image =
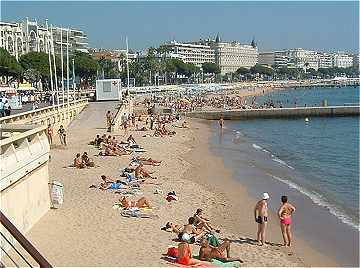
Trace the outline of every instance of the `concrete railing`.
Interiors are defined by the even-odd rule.
[[[249,119],[266,118],[285,118],[308,117],[320,117],[343,116],[360,116],[360,106],[330,106],[328,107],[308,107],[286,108],[258,109],[233,110],[219,111],[207,111],[191,112],[187,113],[187,116],[195,118],[205,119],[212,120],[219,120],[222,115],[225,120]]]
[[[87,99],[83,99],[81,100],[77,100],[73,102],[69,103],[69,105],[65,104],[61,104],[47,107],[14,115],[0,118],[0,124],[37,124],[46,125],[51,124],[56,126],[61,124],[66,125],[79,113],[83,110],[88,103]]]
[[[46,134],[46,126],[10,124],[3,124],[0,129],[1,133],[0,145],[1,149],[0,182],[1,210],[11,221],[21,233],[26,233],[50,208],[49,181],[49,175],[48,166],[50,146]],[[1,229],[1,232],[6,235],[11,242],[15,243],[5,230]],[[7,245],[0,245],[4,247]]]

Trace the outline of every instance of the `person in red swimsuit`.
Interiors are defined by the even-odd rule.
[[[178,263],[184,265],[189,266],[199,264],[208,264],[208,263],[192,258],[192,256],[191,249],[189,244],[185,242],[182,242],[178,244],[178,255],[179,253]]]

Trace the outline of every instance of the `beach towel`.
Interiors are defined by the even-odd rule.
[[[188,266],[181,264],[177,263],[177,258],[175,257],[165,256],[161,258],[165,260],[166,260],[166,261],[175,266],[180,267],[185,267],[183,268],[190,267],[197,267],[204,268],[213,267],[215,266],[209,265],[204,265],[204,264],[193,266]]]
[[[223,262],[219,260],[215,259],[214,259],[211,261],[212,267],[240,267],[241,263],[239,261],[227,262]],[[199,259],[199,256],[193,256],[193,258],[198,259]]]
[[[158,218],[158,215],[157,215],[150,213],[141,211],[140,209],[136,210],[130,210],[129,209],[121,211],[121,216],[129,218],[150,218],[155,219],[153,218]]]

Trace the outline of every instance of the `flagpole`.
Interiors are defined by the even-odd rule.
[[[61,79],[62,90],[63,106],[64,106],[65,99],[64,86],[64,72],[63,67],[64,69],[63,54],[63,37],[62,35],[63,29],[61,25],[61,35],[60,33],[61,41],[61,45],[60,43],[61,49],[61,69],[62,81]]]
[[[126,55],[127,71],[127,96],[129,96],[129,60],[128,56],[129,52],[128,45],[128,38],[126,35],[126,53],[127,51]]]
[[[67,56],[66,54],[67,68],[66,72],[67,78],[67,105],[69,110],[69,29],[67,29],[67,42],[66,47],[67,45],[67,52],[66,50]]]
[[[56,64],[55,55],[54,39],[53,36],[53,27],[51,24],[51,33],[52,49],[53,60],[54,68],[54,72],[55,86],[57,105],[58,107],[59,103],[59,96],[57,80]]]
[[[51,54],[51,44],[49,36],[48,26],[47,19],[46,21],[46,27],[47,35],[48,53],[49,70],[50,74],[50,84],[52,100],[52,105],[54,108],[54,100],[53,83],[52,70],[51,57],[50,52]]]
[[[74,61],[74,57],[72,60],[72,82],[73,88],[74,98],[74,102],[76,99],[76,95],[75,80],[75,70]]]

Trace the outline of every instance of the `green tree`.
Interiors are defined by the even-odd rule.
[[[249,69],[244,67],[241,67],[237,69],[236,72],[237,75],[245,75],[250,73],[250,70]]]
[[[274,72],[274,70],[270,67],[264,66],[266,65],[257,64],[256,65],[250,68],[251,73],[256,74],[272,76]]]
[[[23,68],[24,70],[33,69],[37,71],[40,75],[43,80],[47,80],[50,78],[49,65],[49,61],[48,54],[47,54],[43,52],[30,52],[26,54],[25,54],[20,57],[19,62]],[[57,73],[60,69],[60,61],[57,57],[56,61],[57,65]],[[51,60],[53,63],[53,59],[51,56]]]
[[[220,69],[218,65],[214,63],[206,62],[202,64],[202,68],[204,73],[206,74],[209,73],[218,74],[220,73]]]
[[[22,72],[22,68],[20,64],[17,62],[15,57],[11,55],[10,55],[8,51],[2,48],[0,48],[0,76],[5,76],[8,83],[8,77],[16,78],[20,76]]]
[[[30,68],[26,70],[23,74],[23,76],[26,80],[27,81],[31,83],[33,83],[37,82],[41,79],[41,75],[39,71],[35,69]]]
[[[104,78],[110,78],[108,79],[115,78],[119,78],[120,76],[120,72],[118,68],[118,64],[117,63],[110,60],[111,59],[105,59],[103,56],[98,62],[98,66],[100,66],[101,72],[105,73],[104,74]]]
[[[75,70],[76,75],[80,77],[82,83],[86,85],[94,80],[95,80],[99,66],[96,60],[92,58],[89,54],[80,52],[78,52],[74,54],[74,58]]]

